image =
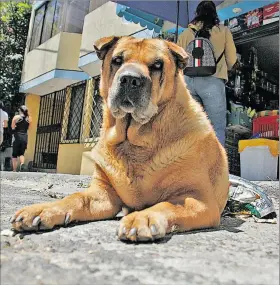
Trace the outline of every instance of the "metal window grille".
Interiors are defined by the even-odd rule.
[[[103,101],[100,95],[99,90],[100,76],[96,78],[89,81],[88,90],[88,94],[87,103],[85,107],[85,113],[87,114],[83,119],[83,141],[86,147],[93,147],[99,139],[103,116],[102,107]]]
[[[93,96],[92,110],[91,127],[90,137],[97,138],[100,136],[100,127],[101,129],[103,115],[102,110],[102,98],[101,98],[99,90],[100,78],[98,78],[97,80],[96,78],[92,96]]]
[[[80,141],[81,128],[83,115],[83,110],[84,100],[86,88],[86,82],[82,82],[71,86],[67,88],[66,97],[64,117],[62,130],[61,143],[79,143]]]
[[[65,90],[61,90],[41,97],[40,102],[40,106],[38,122],[35,148],[34,159],[32,167],[36,169],[40,168],[45,169],[56,169],[58,152],[59,145],[61,132],[61,123],[64,110],[65,100]]]

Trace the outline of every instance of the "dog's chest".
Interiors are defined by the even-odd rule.
[[[152,150],[123,143],[114,149],[107,150],[102,152],[102,158],[104,162],[102,167],[114,188],[123,202],[128,206],[135,209],[140,209],[154,204],[161,200],[164,191],[174,185],[173,181],[177,179],[176,174],[180,168],[180,161],[185,164],[185,160],[182,156],[182,149],[179,145],[175,147]]]
[[[128,206],[132,208],[140,209],[156,201],[158,194],[153,189],[153,185],[151,177],[153,176],[153,171],[151,167],[151,162],[153,155],[152,151],[132,146],[127,144],[123,144],[117,148],[114,152],[107,156],[107,161],[105,169],[106,174],[109,178],[113,186],[124,203]]]

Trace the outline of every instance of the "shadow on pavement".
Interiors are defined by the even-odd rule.
[[[197,234],[203,232],[210,232],[221,231],[225,230],[232,233],[238,233],[243,232],[242,230],[238,229],[245,221],[237,217],[222,217],[220,226],[217,228],[211,228],[207,229],[195,230],[187,232],[170,234],[166,235],[163,239],[152,241],[145,242],[146,244],[149,243],[163,244],[168,242],[172,237],[174,235],[184,235]],[[28,232],[18,232],[22,239],[24,236],[33,235],[40,235],[45,233],[59,230],[64,227],[62,227],[58,226],[51,230],[30,231]],[[93,221],[91,222],[79,222],[70,224],[66,227],[68,228],[80,226],[90,223],[103,222],[101,221]],[[138,244],[133,242],[128,241],[120,241],[127,244]],[[118,219],[113,219],[116,220],[120,220]]]
[[[212,228],[196,230],[191,231],[187,232],[179,233],[177,234],[182,235],[197,234],[203,232],[208,232],[223,231],[225,230],[232,233],[239,233],[243,232],[242,230],[238,229],[245,221],[237,217],[222,217],[220,226],[217,228]]]

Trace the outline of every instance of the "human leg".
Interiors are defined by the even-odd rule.
[[[3,134],[4,133],[0,132],[0,147],[2,145],[3,141]]]
[[[188,76],[184,76],[185,81],[187,86],[187,88],[190,92],[193,98],[202,105],[203,105],[202,101],[200,97],[197,93],[195,89],[194,82],[195,82],[195,78],[189,77]]]
[[[15,172],[17,169],[17,157],[12,157],[13,171]]]
[[[199,77],[195,78],[194,85],[195,89],[202,100],[205,111],[213,126],[217,136],[221,144],[224,145],[225,141],[226,116],[226,103],[225,84],[223,80],[215,77]]]
[[[12,159],[13,171],[15,172],[17,169],[18,159],[19,155],[19,151],[20,145],[18,140],[14,140],[12,148]]]

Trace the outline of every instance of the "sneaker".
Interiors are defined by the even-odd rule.
[[[19,172],[23,172],[25,168],[25,165],[23,164],[21,164],[19,170]]]

